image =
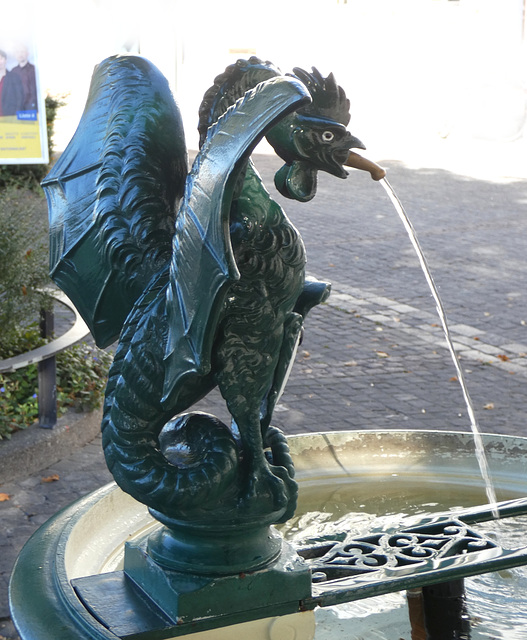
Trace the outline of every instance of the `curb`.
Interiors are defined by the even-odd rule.
[[[58,420],[57,425],[52,429],[40,428],[37,423],[26,429],[15,432],[10,440],[0,440],[0,485],[26,478],[30,475],[46,468],[81,448],[99,435],[102,416],[102,408],[88,413],[76,413],[72,411],[68,412]]]

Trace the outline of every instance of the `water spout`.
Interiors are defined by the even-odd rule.
[[[487,498],[495,519],[499,519],[499,513],[496,507],[497,500],[484,448],[482,439],[473,404],[469,394],[465,376],[452,340],[448,324],[446,313],[425,256],[419,242],[414,228],[402,204],[394,190],[386,178],[382,177],[379,181],[385,190],[400,218],[406,230],[418,257],[423,272],[435,302],[437,311],[449,350],[451,354],[466,405],[474,440],[477,459],[485,485]]]
[[[375,162],[351,150],[344,165],[350,167],[369,172],[373,180],[378,181],[382,180],[386,175],[386,170]]]

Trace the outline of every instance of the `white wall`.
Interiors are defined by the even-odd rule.
[[[105,57],[128,49],[140,41],[141,53],[151,59],[167,75],[183,111],[189,146],[196,146],[197,111],[202,94],[227,64],[254,51],[259,56],[271,60],[287,72],[294,66],[317,66],[325,75],[333,70],[352,101],[352,132],[379,147],[390,141],[397,145],[428,136],[455,135],[509,140],[521,134],[526,111],[527,61],[522,22],[525,0],[270,0],[265,2],[250,0],[147,0],[35,0],[32,11],[39,34],[39,61],[43,87],[53,94],[69,94],[57,126],[56,147],[63,148],[73,133],[82,112],[93,67]],[[10,8],[20,24],[20,13],[13,0]],[[3,18],[4,31],[14,23]],[[238,56],[233,50],[250,52]]]

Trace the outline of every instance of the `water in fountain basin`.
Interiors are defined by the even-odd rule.
[[[449,484],[446,477],[439,483],[424,483],[422,479],[408,479],[403,476],[391,477],[351,477],[344,474],[338,478],[333,477],[301,486],[298,508],[294,518],[279,527],[285,538],[294,544],[301,546],[323,538],[330,539],[343,531],[352,537],[358,537],[376,531],[394,532],[429,517],[451,510],[453,516],[460,509],[481,504],[484,492],[482,487],[461,485],[455,480]],[[527,603],[527,566],[472,577],[465,580],[468,612],[471,625],[470,640],[525,640],[525,614]],[[315,640],[410,640],[411,636],[407,597],[403,591],[315,610],[316,626]],[[500,542],[504,548],[515,548],[523,546],[527,515],[501,521]],[[473,527],[482,535],[492,537],[494,521]]]
[[[451,337],[445,310],[423,251],[418,240],[415,230],[401,202],[389,182],[384,177],[380,182],[385,190],[398,214],[406,230],[418,257],[422,269],[435,302],[437,311],[449,350],[451,354],[466,405],[475,444],[476,455],[486,489],[487,498],[490,505],[494,505],[497,501],[480,432],[473,405],[463,371]],[[498,510],[494,508],[493,512],[495,519],[499,518]]]

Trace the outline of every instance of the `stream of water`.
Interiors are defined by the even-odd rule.
[[[488,502],[492,506],[496,504],[497,500],[479,428],[472,401],[469,394],[465,376],[452,340],[448,324],[446,313],[425,256],[419,242],[414,228],[403,206],[394,190],[386,178],[381,178],[380,182],[386,192],[399,216],[406,230],[418,257],[422,269],[435,302],[437,311],[449,350],[457,373],[457,377],[462,391],[466,406],[474,439],[477,459],[485,485]],[[493,512],[495,519],[499,518],[498,510],[494,507]]]

